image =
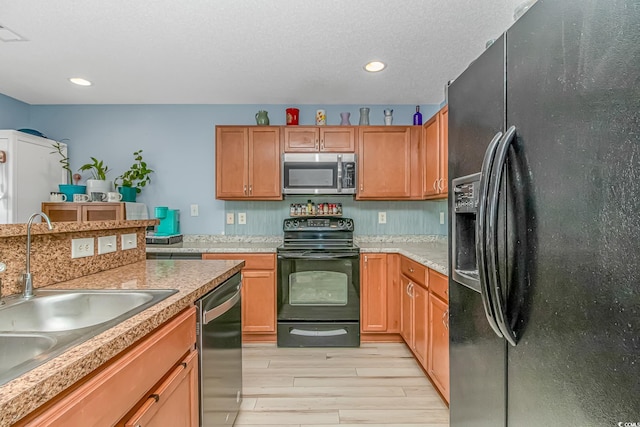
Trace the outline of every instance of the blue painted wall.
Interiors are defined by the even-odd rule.
[[[91,156],[104,160],[111,170],[109,178],[114,179],[132,164],[134,151],[142,148],[145,161],[157,172],[152,175],[152,183],[138,197],[138,201],[146,203],[153,215],[152,207],[161,205],[180,210],[182,233],[190,234],[280,234],[281,221],[288,213],[289,199],[282,202],[227,202],[215,199],[215,169],[214,142],[216,125],[255,124],[255,115],[258,110],[268,110],[271,125],[285,125],[285,108],[292,107],[300,108],[300,124],[315,124],[315,110],[321,108],[327,111],[327,125],[339,125],[341,112],[351,112],[351,124],[358,124],[360,105],[35,105],[31,106],[0,94],[0,128],[30,127],[39,130],[50,138],[67,142],[72,170],[90,161]],[[349,206],[345,213],[357,220],[361,234],[405,234],[414,232],[418,234],[446,234],[446,226],[440,226],[436,213],[442,209],[438,202],[356,202],[350,199],[342,204]],[[394,125],[411,125],[415,105],[370,105],[370,125],[384,125],[383,109],[394,108]],[[246,211],[248,219],[247,226],[225,226],[226,211]],[[439,110],[439,105],[420,105],[425,120]],[[388,211],[388,223],[384,226],[377,224],[377,211]],[[199,204],[199,217],[189,216],[191,204]],[[416,227],[406,226],[415,219]],[[262,217],[269,221],[258,221]]]
[[[15,129],[30,128],[30,105],[2,94],[0,94],[0,129]]]

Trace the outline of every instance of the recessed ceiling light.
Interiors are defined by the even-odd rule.
[[[81,78],[69,78],[69,81],[77,85],[82,86],[91,86],[92,84],[91,82],[85,79]]]
[[[371,61],[364,66],[364,69],[369,72],[377,72],[381,71],[386,68],[386,64],[382,62],[378,61]]]

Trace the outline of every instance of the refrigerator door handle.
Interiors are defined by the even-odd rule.
[[[478,204],[476,224],[476,256],[478,267],[478,274],[481,292],[480,293],[486,317],[491,328],[499,338],[503,336],[495,319],[495,311],[489,290],[486,253],[486,217],[488,193],[490,187],[489,182],[497,148],[503,135],[502,132],[498,132],[493,138],[489,144],[484,157],[481,172],[480,185],[480,189],[478,197]]]
[[[486,237],[488,269],[491,285],[489,289],[492,295],[492,299],[494,304],[496,320],[504,338],[514,347],[517,343],[517,338],[513,330],[507,321],[507,304],[504,297],[504,292],[500,281],[498,253],[497,249],[498,243],[498,211],[500,187],[507,158],[508,150],[510,146],[515,140],[516,128],[512,125],[506,132],[498,146],[492,170],[488,195],[487,208],[487,232]]]

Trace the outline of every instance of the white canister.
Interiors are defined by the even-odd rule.
[[[316,125],[326,125],[326,110],[322,109],[320,109],[316,111]]]

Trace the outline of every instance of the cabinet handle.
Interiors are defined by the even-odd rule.
[[[442,318],[442,322],[444,326],[447,330],[449,329],[448,322],[448,314],[449,310],[447,307],[447,309],[443,314]]]
[[[322,139],[321,142],[321,150],[324,150],[324,139]]]
[[[406,293],[410,298],[411,296],[410,291],[409,291],[411,284],[412,283],[407,283],[405,293],[406,291]]]
[[[244,185],[243,190],[244,195],[247,195],[247,185]]]
[[[413,273],[414,271],[415,270],[411,267],[409,267],[409,272]]]
[[[252,192],[252,185],[249,185],[249,193],[251,196]]]
[[[443,190],[443,186],[440,184],[443,182],[443,178],[439,178],[437,181],[438,190],[441,191]]]
[[[434,180],[433,185],[432,184],[434,191],[437,191],[437,186],[436,188],[437,182],[439,180],[435,179],[437,180]]]
[[[319,143],[317,139],[315,142],[315,149],[318,150],[319,148]]]
[[[365,269],[366,267],[368,262],[368,258],[365,254],[364,260],[365,264]]]

